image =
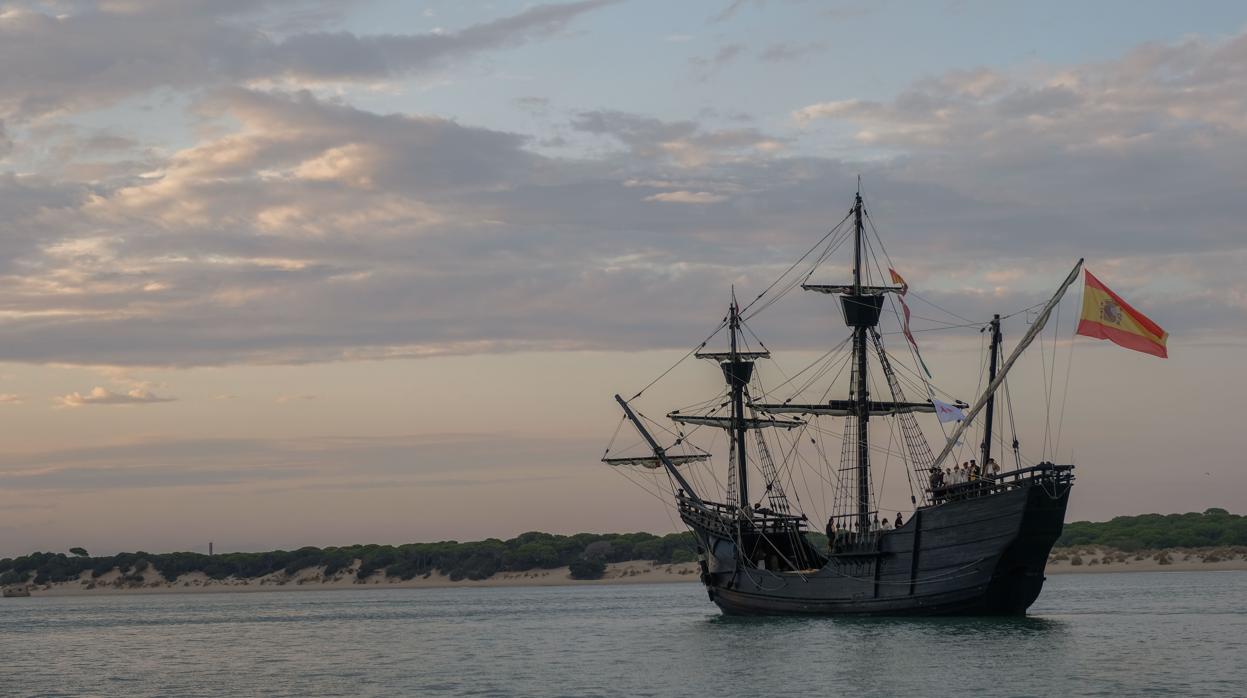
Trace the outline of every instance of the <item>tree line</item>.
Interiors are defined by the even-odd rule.
[[[1170,514],[1166,515],[1156,514],[1116,517],[1106,522],[1093,522],[1083,521],[1066,524],[1057,546],[1099,545],[1128,552],[1169,548],[1193,548],[1247,545],[1247,517],[1233,514],[1222,508],[1210,508],[1201,513]]]
[[[322,567],[325,578],[353,568],[355,577],[363,580],[377,573],[405,580],[438,572],[454,580],[482,580],[501,572],[519,572],[568,566],[573,577],[586,580],[601,577],[608,562],[649,561],[663,564],[695,561],[696,542],[689,532],[659,536],[647,533],[558,535],[531,531],[506,541],[494,538],[471,542],[450,541],[399,545],[365,545],[209,555],[189,552],[158,553],[136,552],[94,557],[81,548],[71,548],[70,553],[38,552],[15,558],[0,559],[0,586],[31,582],[38,584],[74,581],[88,571],[93,579],[118,569],[124,580],[139,582],[150,569],[170,582],[187,573],[201,572],[211,579],[249,579],[280,572],[293,575],[304,569]],[[1200,513],[1124,516],[1101,522],[1081,521],[1067,524],[1056,546],[1100,545],[1126,551],[1247,545],[1247,518],[1216,507]],[[811,542],[821,546],[825,541],[821,534],[810,533]]]
[[[359,545],[248,553],[225,553],[213,555],[188,552],[158,553],[138,552],[92,557],[79,547],[70,551],[74,554],[39,552],[20,557],[0,559],[0,586],[31,582],[41,584],[78,580],[87,570],[94,579],[117,569],[126,580],[139,581],[150,568],[170,582],[187,573],[200,572],[213,579],[262,577],[279,571],[291,576],[304,569],[322,567],[324,577],[331,577],[360,563],[353,575],[363,580],[378,572],[404,580],[436,573],[447,574],[453,581],[486,579],[500,572],[517,572],[570,566],[573,578],[588,579],[601,577],[607,563],[639,560],[660,563],[690,562],[696,559],[696,542],[688,532],[658,536],[650,533],[557,535],[532,531],[507,540],[493,538],[474,542],[451,541],[397,545]]]

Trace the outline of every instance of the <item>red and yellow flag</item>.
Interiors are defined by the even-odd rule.
[[[1167,354],[1166,344],[1168,333],[1113,292],[1088,271],[1085,272],[1082,315],[1076,333],[1099,339],[1106,339],[1122,347],[1166,358]]]

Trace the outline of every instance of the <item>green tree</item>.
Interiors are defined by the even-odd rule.
[[[578,558],[570,563],[569,567],[570,575],[573,579],[582,580],[588,580],[599,579],[603,577],[606,567],[605,562],[599,558]]]
[[[74,547],[69,549],[69,553],[78,557],[89,557],[88,552],[85,548],[79,547]]]

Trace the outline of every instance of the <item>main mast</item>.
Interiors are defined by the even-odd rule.
[[[853,320],[854,334],[853,351],[856,368],[854,374],[856,381],[852,387],[857,423],[857,464],[858,531],[869,530],[870,501],[869,496],[869,449],[868,426],[870,413],[869,406],[866,345],[868,329],[876,324],[878,319],[878,309],[868,318],[860,317],[871,313],[855,313],[859,317],[849,316],[849,303],[861,305],[865,298],[862,293],[862,253],[863,231],[862,200],[860,190],[856,193],[854,208],[854,260],[852,293],[843,297],[847,320]],[[860,306],[857,310],[866,310]]]
[[[729,384],[731,398],[732,422],[731,431],[734,441],[735,463],[739,497],[738,504],[741,509],[747,508],[749,503],[748,488],[746,443],[747,425],[744,414],[744,388],[750,379],[752,371],[752,363],[742,362],[738,350],[738,334],[740,327],[739,309],[733,292],[730,310],[729,326],[730,332],[730,359],[724,366],[724,372]]]
[[[897,410],[933,412],[929,403],[879,402],[870,401],[869,387],[867,341],[872,329],[878,325],[885,293],[902,293],[903,287],[864,285],[863,278],[865,248],[863,201],[859,189],[853,204],[854,246],[853,275],[852,284],[831,285],[823,284],[801,284],[804,290],[840,296],[845,324],[853,329],[852,356],[853,366],[849,400],[833,400],[819,404],[766,404],[759,406],[768,412],[822,414],[856,417],[856,436],[855,469],[857,473],[857,525],[860,530],[869,530],[871,508],[870,495],[869,422],[871,414],[895,414]]]

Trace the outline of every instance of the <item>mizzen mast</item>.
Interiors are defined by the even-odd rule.
[[[989,326],[991,336],[990,340],[989,383],[995,380],[997,372],[997,364],[1002,339],[1001,330],[1001,318],[1000,314],[994,314]],[[985,468],[991,457],[991,441],[993,430],[993,421],[995,402],[995,394],[991,393],[988,398],[985,408],[984,434],[981,446],[981,464]]]

